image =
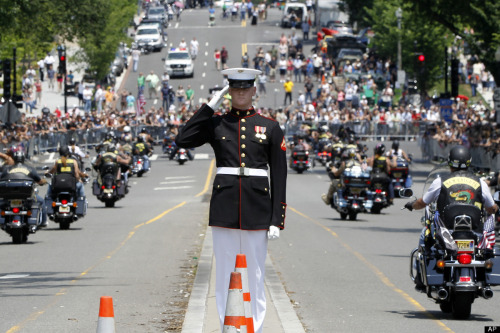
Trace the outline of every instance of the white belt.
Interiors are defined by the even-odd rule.
[[[262,176],[267,177],[267,170],[261,169],[252,168],[240,167],[218,167],[217,170],[217,174],[235,175],[240,176]]]

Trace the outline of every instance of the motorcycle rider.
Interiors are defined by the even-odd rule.
[[[118,184],[121,184],[121,169],[120,165],[129,165],[131,161],[130,156],[126,156],[121,154],[117,151],[114,143],[109,143],[107,146],[107,151],[99,156],[95,162],[95,167],[99,170],[101,165],[108,164],[112,164],[116,165],[116,171],[115,178]],[[128,177],[127,173],[123,173],[125,185],[128,183]],[[98,182],[101,183],[101,174],[99,171],[99,177]]]
[[[134,156],[141,157],[143,158],[144,162],[144,168],[149,171],[150,169],[150,164],[149,157],[152,152],[151,151],[149,144],[145,141],[145,137],[141,135],[139,135],[136,142],[134,143],[132,151]]]
[[[77,158],[80,166],[83,168],[83,159],[88,157],[88,154],[84,153],[76,144],[76,139],[73,137],[71,137],[69,141],[69,143],[68,147],[71,155]]]
[[[74,176],[76,180],[76,193],[77,197],[81,198],[85,197],[84,188],[83,184],[81,181],[82,178],[86,178],[89,176],[81,171],[76,160],[71,158],[70,157],[70,151],[68,146],[61,146],[59,150],[60,157],[55,163],[48,173],[54,174],[54,178],[56,178],[61,174],[70,174]],[[48,189],[46,195],[48,198],[52,197],[52,184],[49,184]]]
[[[394,161],[384,155],[386,148],[384,144],[378,143],[374,150],[374,156],[367,158],[366,162],[368,166],[372,167],[372,179],[376,178],[380,181],[384,181],[387,185],[387,189],[389,196],[389,204],[393,203],[394,196],[394,192],[393,185],[389,176],[390,169],[396,166]]]
[[[42,179],[37,173],[36,169],[24,164],[25,160],[25,155],[23,149],[11,149],[12,157],[8,158],[2,157],[7,161],[3,168],[2,172],[0,176],[0,180],[10,180],[15,179],[26,180],[26,179],[35,181],[39,185],[43,185],[47,183],[46,179]],[[42,210],[42,214],[40,227],[46,227],[48,224],[47,219],[46,208],[43,200],[40,195],[36,194],[36,202],[40,206]],[[0,206],[4,205],[3,204],[3,199],[0,199]],[[9,156],[9,154],[5,154],[3,155]]]
[[[486,213],[489,215],[496,213],[499,209],[492,197],[486,182],[467,170],[471,163],[471,155],[469,149],[461,145],[457,145],[451,149],[448,158],[448,165],[452,174],[441,177],[437,177],[432,183],[423,197],[413,201],[407,202],[404,207],[410,211],[422,209],[433,202],[437,201],[437,210],[441,217],[443,215],[445,207],[460,200],[460,203],[465,203],[471,205],[475,205],[479,207],[484,206]],[[420,236],[419,245],[425,246],[427,237],[432,233],[425,226]],[[466,191],[473,194],[469,197],[467,201],[463,201],[463,196],[452,195],[460,191]],[[423,285],[418,274],[415,281],[417,290],[423,290]]]
[[[337,190],[341,187],[341,176],[343,172],[346,168],[348,163],[349,167],[351,167],[357,163],[356,158],[356,153],[353,147],[349,149],[345,150],[342,154],[341,160],[336,162],[335,161],[331,162],[329,166],[332,178],[327,194],[322,194],[321,197],[326,205],[330,205],[332,201],[334,193]]]
[[[387,151],[387,156],[390,157],[402,158],[408,162],[411,162],[411,160],[403,149],[400,148],[400,145],[399,140],[394,140],[392,144],[391,150],[388,153]]]

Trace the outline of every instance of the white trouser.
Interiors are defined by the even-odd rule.
[[[266,303],[264,279],[265,275],[265,261],[267,253],[267,246],[268,242],[266,230],[261,230],[253,231],[216,227],[212,227],[213,243],[214,252],[216,260],[216,302],[219,315],[222,333],[224,322],[226,305],[231,272],[235,271],[236,255],[240,253],[245,254],[248,268],[248,277],[252,311],[255,333],[261,333],[266,311]]]

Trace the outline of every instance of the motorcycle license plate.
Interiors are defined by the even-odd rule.
[[[393,177],[396,178],[401,178],[402,176],[402,172],[395,172],[394,174],[393,172]]]
[[[104,189],[104,193],[113,193],[113,189]]]
[[[358,188],[352,187],[351,189],[350,187],[350,192],[353,194],[359,194],[361,193],[363,189],[362,188]]]
[[[70,212],[70,208],[69,206],[67,207],[60,206],[59,208],[59,212],[62,213],[68,213]]]
[[[10,203],[11,207],[21,207],[22,205],[22,200],[10,200]]]
[[[474,251],[474,240],[456,240],[456,243],[458,248],[458,252],[466,252],[473,253]]]

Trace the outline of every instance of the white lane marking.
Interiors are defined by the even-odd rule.
[[[156,105],[158,101],[159,100],[155,98],[153,104]]]
[[[150,161],[153,161],[157,160],[158,156],[158,154],[154,154],[150,157]]]
[[[160,187],[154,188],[155,191],[162,190],[170,190],[187,189],[192,188],[192,186],[178,186],[176,187]]]
[[[203,62],[205,63],[202,65],[206,67],[207,66],[207,62]]]
[[[204,85],[201,85],[200,87],[200,91],[201,89],[203,91],[204,89]]]
[[[203,79],[204,78],[205,78],[206,75],[204,71],[202,74]]]
[[[167,177],[163,178],[166,180],[173,179],[183,179],[190,178],[194,178],[194,176],[178,176],[176,177]]]
[[[194,159],[196,160],[200,160],[209,159],[209,154],[204,154],[198,153],[200,154],[195,154]]]
[[[192,183],[197,181],[195,180],[180,180],[176,181],[173,181],[161,182],[158,184],[165,185],[180,183]]]
[[[55,157],[55,153],[53,152],[49,154],[49,158],[46,161],[46,163],[51,163],[55,162],[54,155]]]
[[[22,278],[30,276],[29,274],[8,274],[10,275],[1,276],[0,279],[9,279]]]

